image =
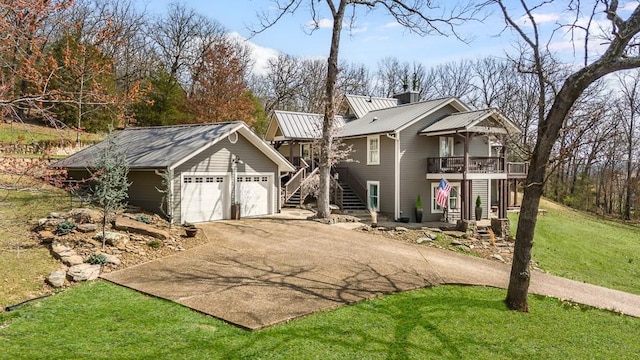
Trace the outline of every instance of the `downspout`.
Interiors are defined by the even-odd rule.
[[[393,135],[388,134],[387,132],[386,136],[391,139],[395,141],[394,162],[394,220],[400,218],[400,142],[399,135],[398,131],[394,131]]]

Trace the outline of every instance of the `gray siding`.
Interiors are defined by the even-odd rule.
[[[472,198],[469,200],[473,203],[472,208],[475,209],[475,205],[476,200],[477,196],[480,196],[482,203],[483,213],[482,218],[489,218],[490,201],[489,203],[488,185],[490,180],[486,179],[481,180],[472,180]],[[476,219],[475,218],[475,210],[473,210],[472,218]]]
[[[380,161],[379,165],[367,165],[367,137],[362,138],[348,139],[343,140],[346,145],[353,145],[353,151],[350,156],[355,161],[350,163],[342,164],[342,166],[348,166],[351,172],[357,176],[364,186],[366,186],[367,181],[379,181],[379,202],[380,212],[393,215],[394,209],[394,197],[395,181],[394,177],[395,159],[395,141],[382,134],[380,137]],[[368,199],[361,199],[366,205]]]
[[[128,190],[128,196],[127,203],[131,205],[136,206],[148,211],[161,214],[160,207],[162,200],[162,194],[155,189],[162,188],[162,178],[155,174],[154,170],[143,170],[129,169],[128,180],[130,184]],[[89,172],[85,170],[69,170],[68,176],[77,180],[86,179],[90,177]]]
[[[180,199],[181,195],[181,174],[185,172],[191,173],[193,172],[231,174],[231,160],[233,155],[237,156],[241,162],[237,164],[237,173],[267,173],[273,176],[272,201],[273,203],[272,212],[277,212],[280,207],[279,201],[280,185],[278,169],[277,165],[258,149],[240,134],[238,134],[238,141],[233,145],[228,139],[224,139],[180,165],[174,170],[173,179],[174,204],[173,211],[174,218],[176,223],[182,223],[180,211],[181,207]]]
[[[472,156],[485,157],[489,156],[490,152],[488,141],[488,136],[476,136],[471,139],[469,146],[469,155]]]
[[[417,133],[437,120],[456,111],[452,106],[446,106],[430,116],[426,119],[419,121],[405,129],[400,134],[400,208],[402,215],[410,217],[411,221],[415,222],[415,202],[419,194],[421,198],[425,210],[423,213],[423,221],[437,221],[443,216],[440,214],[431,214],[430,208],[431,198],[431,185],[434,180],[426,180],[427,162],[426,157],[439,157],[439,137],[435,136],[421,136]]]

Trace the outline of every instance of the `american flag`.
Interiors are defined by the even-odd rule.
[[[436,204],[443,208],[447,208],[447,200],[449,196],[451,190],[451,186],[449,182],[444,179],[441,179],[437,188],[435,201],[436,199]]]

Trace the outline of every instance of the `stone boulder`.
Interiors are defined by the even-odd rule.
[[[61,261],[66,265],[71,266],[82,264],[84,261],[83,257],[79,255],[71,248],[55,241],[52,245],[51,249],[53,256]]]
[[[52,243],[55,238],[55,234],[51,231],[45,230],[38,232],[38,236],[41,242],[45,243],[46,244]]]
[[[66,271],[62,270],[57,270],[55,271],[54,271],[48,276],[46,280],[52,287],[57,288],[63,287],[66,279]]]
[[[38,220],[37,229],[41,230],[42,231],[48,231],[55,232],[57,229],[58,224],[62,223],[64,221],[63,219],[55,218],[43,218]]]
[[[111,254],[103,254],[105,253],[101,254],[105,257],[107,265],[108,264],[112,264],[117,266],[121,264],[121,260],[116,256]]]
[[[74,222],[78,224],[91,223],[100,223],[102,220],[102,212],[96,210],[85,208],[76,208],[67,213],[65,217],[73,219]]]
[[[114,229],[122,231],[126,231],[132,233],[148,236],[162,240],[166,240],[170,238],[170,234],[166,230],[159,229],[152,225],[148,224],[126,217],[122,216],[118,216],[115,220],[114,225]]]
[[[105,243],[109,245],[118,247],[126,245],[129,241],[129,237],[128,235],[115,232],[105,231]],[[102,241],[103,234],[102,231],[98,231],[93,237],[94,240]]]
[[[83,281],[93,280],[97,279],[100,273],[101,265],[93,265],[84,263],[77,265],[71,266],[68,271],[68,274],[71,279],[76,282]]]
[[[97,224],[89,223],[83,223],[85,224],[81,224],[77,225],[76,229],[80,232],[85,233],[87,233],[95,231],[98,229],[98,225]]]

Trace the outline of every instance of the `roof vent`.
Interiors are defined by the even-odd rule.
[[[374,122],[378,120],[378,117],[373,117],[372,121],[370,122]]]

